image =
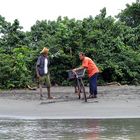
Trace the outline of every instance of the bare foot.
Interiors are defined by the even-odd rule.
[[[41,93],[40,98],[40,100],[43,100],[43,95]]]
[[[55,97],[51,97],[53,96],[49,97],[47,98],[49,99],[55,99]]]

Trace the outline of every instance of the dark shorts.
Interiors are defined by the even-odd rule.
[[[50,76],[49,74],[45,74],[45,75],[40,77],[39,80],[39,84],[44,85],[46,85],[48,89],[49,88],[51,87]]]

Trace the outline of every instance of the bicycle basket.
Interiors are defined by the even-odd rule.
[[[68,79],[70,79],[81,78],[85,76],[85,69],[80,69],[82,70],[78,70],[77,69],[76,74],[71,70],[68,71]]]

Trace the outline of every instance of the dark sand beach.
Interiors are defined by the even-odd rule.
[[[56,99],[50,100],[47,99],[46,89],[43,89],[44,94],[44,98],[43,100],[39,100],[39,90],[30,90],[26,89],[22,90],[12,90],[0,91],[0,116],[1,118],[5,118],[38,119],[83,119],[90,118],[88,119],[117,118],[140,118],[140,86],[130,86],[124,85],[126,86],[99,86],[98,89],[98,98],[96,99],[88,99],[88,103],[85,103],[83,99],[79,100],[74,92],[74,88],[72,87],[52,87],[51,92],[52,90],[52,95],[56,97]],[[86,87],[86,91],[88,92],[88,87]]]

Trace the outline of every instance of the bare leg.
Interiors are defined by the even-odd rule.
[[[42,99],[43,95],[42,89],[42,85],[40,83],[39,85],[40,95],[40,99]]]
[[[53,97],[51,95],[50,91],[50,87],[47,87],[48,95],[48,99],[53,99]]]
[[[78,89],[76,85],[74,88],[75,88],[75,93],[78,93]]]

